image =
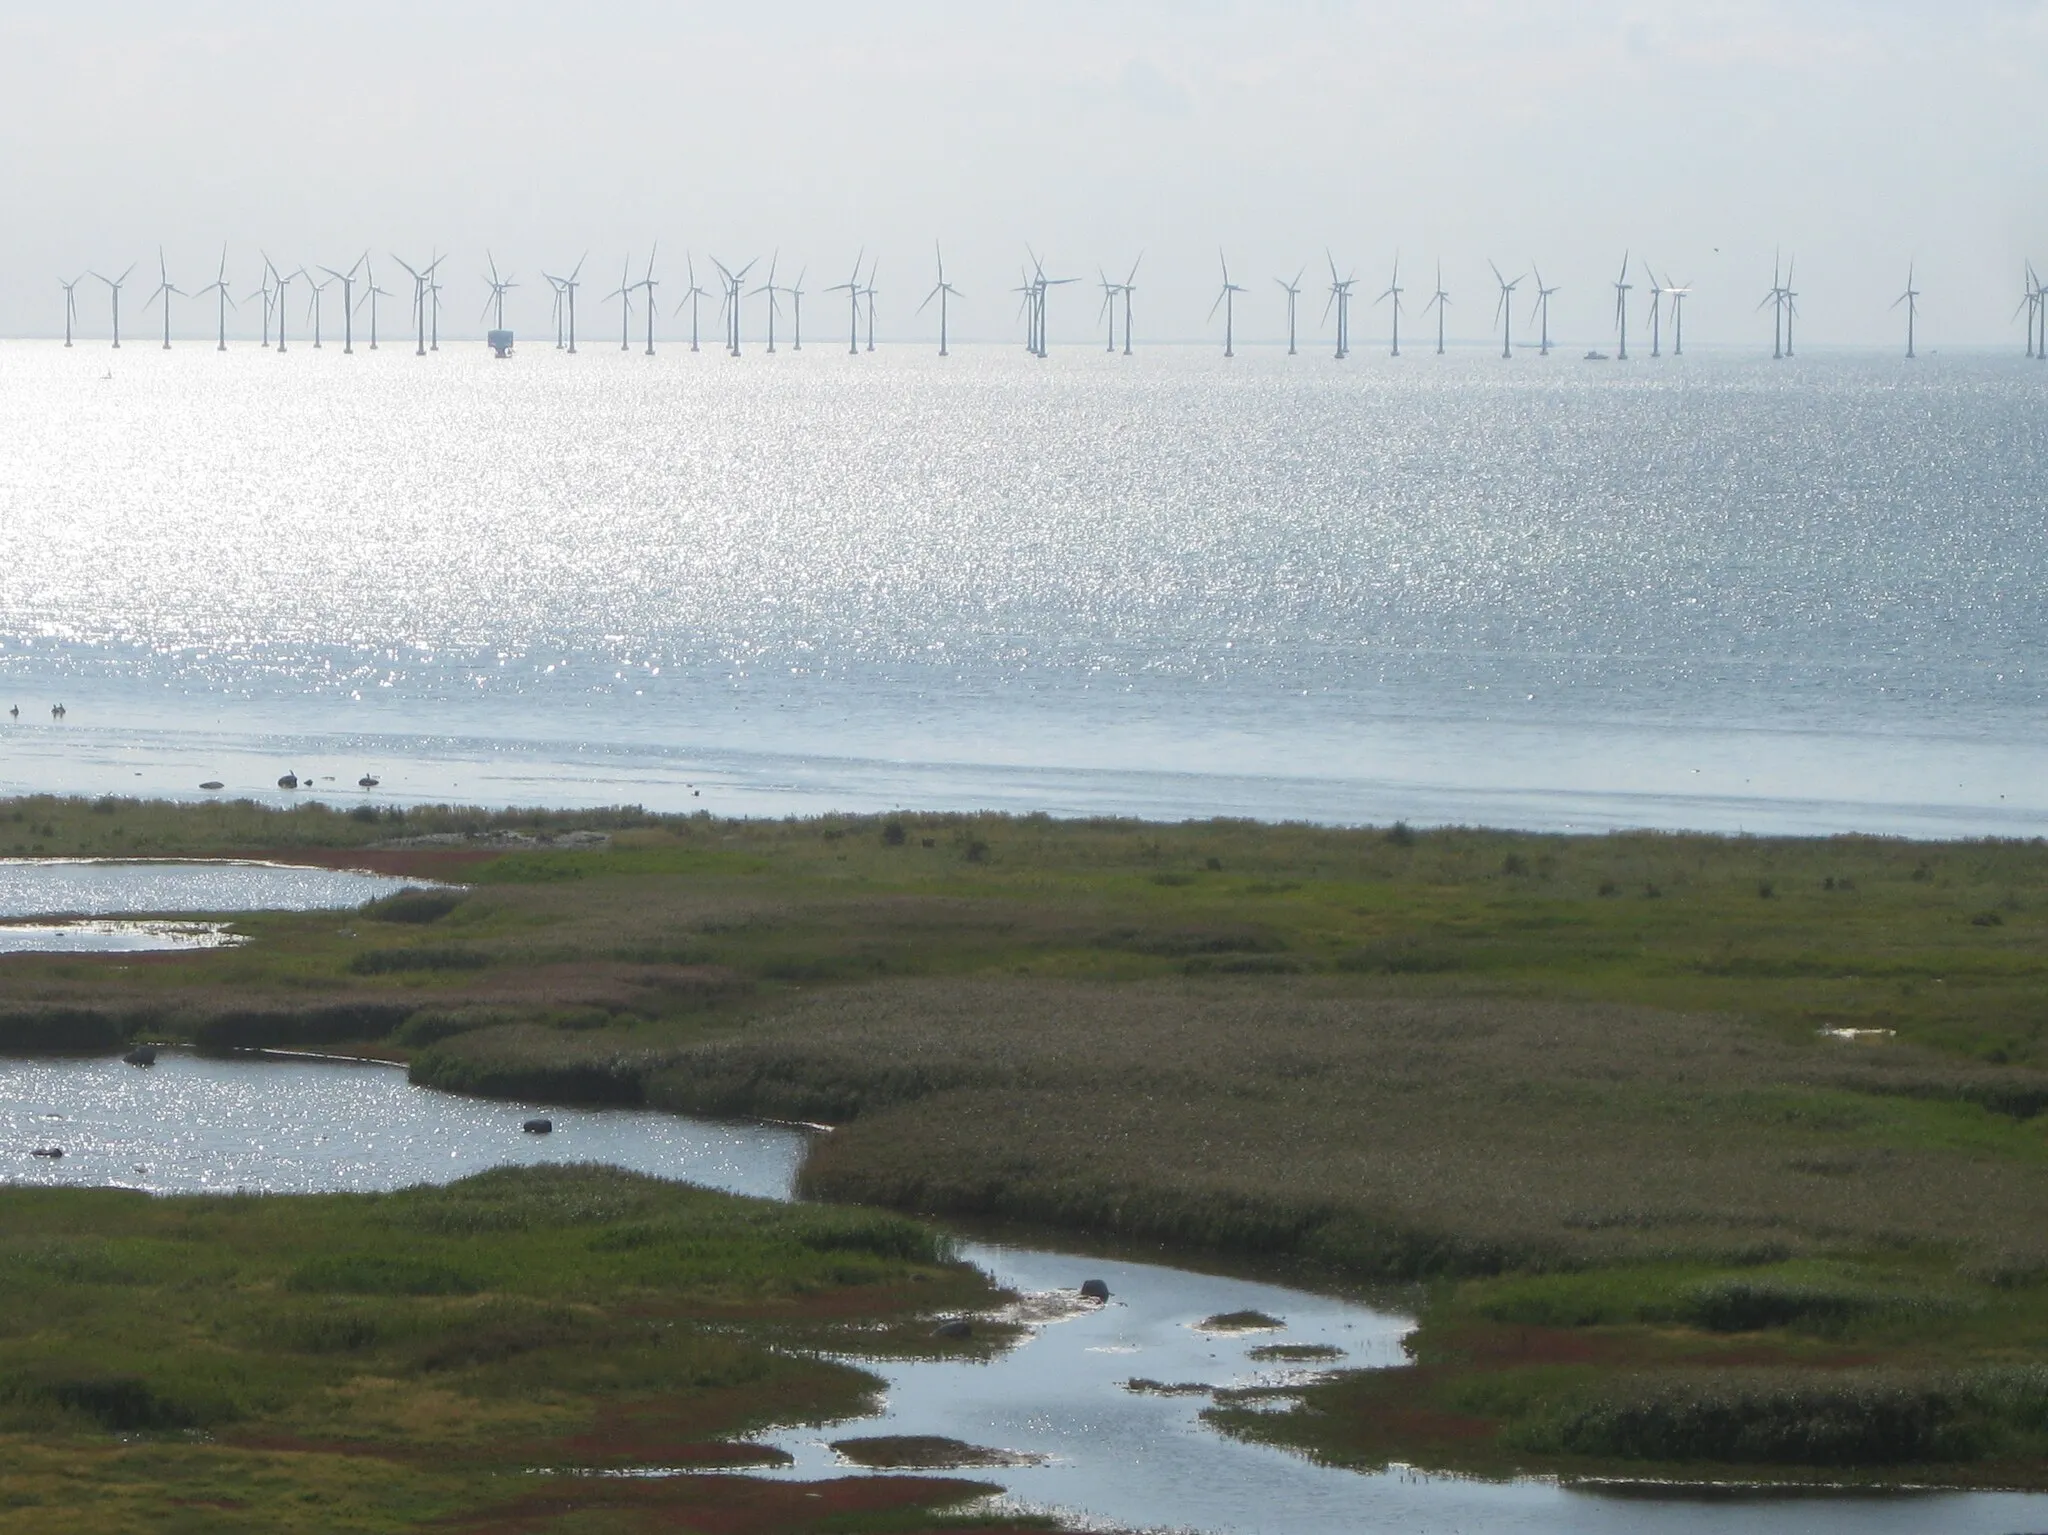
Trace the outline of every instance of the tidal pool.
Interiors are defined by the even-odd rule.
[[[240,941],[219,924],[108,920],[136,915],[349,909],[421,882],[362,872],[243,860],[210,861],[0,858],[0,952],[140,952],[228,946]],[[42,922],[21,920],[58,917],[93,920]]]
[[[1160,1265],[969,1241],[961,1252],[1044,1313],[1019,1346],[988,1362],[860,1361],[887,1382],[879,1418],[763,1435],[795,1458],[788,1469],[760,1473],[801,1479],[848,1474],[829,1440],[875,1434],[931,1435],[1044,1457],[1044,1463],[973,1473],[1006,1487],[1005,1502],[1120,1527],[1256,1535],[1347,1535],[1370,1529],[1413,1535],[1638,1535],[2001,1535],[2048,1528],[2048,1496],[1984,1493],[1750,1495],[1731,1491],[1605,1494],[1536,1481],[1489,1483],[1396,1470],[1369,1475],[1325,1467],[1284,1451],[1227,1440],[1200,1423],[1205,1396],[1129,1390],[1132,1379],[1209,1386],[1286,1381],[1293,1366],[1253,1356],[1277,1344],[1341,1349],[1348,1366],[1395,1364],[1407,1318],[1340,1298]],[[709,1122],[647,1111],[477,1101],[413,1087],[395,1067],[310,1060],[211,1060],[170,1050],[150,1069],[109,1060],[0,1060],[0,1183],[117,1186],[160,1192],[371,1190],[450,1180],[506,1162],[599,1161],[743,1194],[788,1199],[810,1134],[792,1127]],[[1211,1315],[1257,1310],[1285,1324],[1279,1329],[1220,1333],[1197,1326]],[[1104,1279],[1112,1296],[1100,1309],[1069,1304],[1084,1278]],[[553,1119],[553,1135],[523,1135],[519,1125],[538,1111]],[[61,1159],[29,1155],[61,1146]]]

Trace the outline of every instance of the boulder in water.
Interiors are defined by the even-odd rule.
[[[157,1059],[157,1048],[153,1045],[143,1044],[135,1047],[125,1054],[122,1058],[125,1063],[140,1067],[154,1066]]]
[[[522,1128],[524,1132],[530,1134],[543,1135],[552,1133],[553,1127],[551,1119],[547,1118],[533,1118],[523,1122]]]
[[[1090,1279],[1082,1283],[1079,1292],[1082,1298],[1105,1304],[1111,1295],[1107,1283],[1099,1279]]]

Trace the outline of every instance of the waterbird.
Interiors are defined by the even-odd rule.
[[[60,719],[64,718],[67,712],[65,705],[61,701],[53,705],[51,712],[53,718]]]
[[[19,717],[19,709],[18,705],[10,706],[10,716],[16,719]]]
[[[218,780],[209,780],[201,783],[199,786],[203,791],[217,791],[225,787],[223,782]]]
[[[366,774],[358,780],[358,786],[367,789],[377,787],[380,781],[377,777]]]
[[[294,790],[299,786],[299,778],[294,771],[289,771],[277,780],[279,789]]]

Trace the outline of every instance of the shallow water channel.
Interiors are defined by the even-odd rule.
[[[1365,1476],[1218,1436],[1198,1421],[1204,1398],[1131,1393],[1123,1383],[1134,1378],[1219,1385],[1285,1379],[1249,1352],[1271,1342],[1330,1345],[1361,1366],[1395,1363],[1406,1319],[1355,1303],[1270,1284],[1066,1253],[966,1241],[962,1254],[1022,1294],[1072,1290],[1086,1277],[1107,1281],[1111,1304],[1038,1326],[1019,1347],[988,1363],[862,1361],[889,1384],[881,1419],[765,1436],[796,1458],[790,1469],[765,1474],[804,1478],[847,1474],[826,1440],[862,1434],[933,1434],[1042,1457],[1045,1463],[988,1473],[1017,1503],[1132,1528],[1321,1535],[1385,1529],[1411,1535],[1576,1532],[1777,1535],[2001,1535],[2048,1528],[2048,1496],[1997,1494],[1765,1497],[1608,1495],[1534,1482],[1495,1484],[1397,1471]],[[149,1070],[110,1060],[0,1060],[0,1182],[116,1186],[159,1192],[372,1190],[447,1180],[508,1162],[599,1161],[750,1195],[789,1198],[807,1133],[785,1127],[707,1122],[648,1111],[569,1108],[456,1098],[411,1085],[397,1068],[307,1060],[213,1060],[169,1051]],[[1285,1331],[1217,1336],[1196,1328],[1205,1317],[1251,1309],[1285,1320]],[[525,1136],[519,1125],[538,1108],[554,1120],[552,1136]],[[32,1149],[62,1146],[62,1159],[33,1158]]]
[[[242,941],[220,923],[136,919],[166,913],[220,913],[351,908],[419,883],[365,872],[242,860],[195,861],[110,859],[0,858],[0,952],[139,952],[227,946]]]

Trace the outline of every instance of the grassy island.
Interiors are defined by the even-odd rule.
[[[461,881],[465,892],[336,914],[238,918],[248,947],[156,959],[22,956],[0,961],[0,1049],[109,1049],[135,1038],[360,1051],[407,1059],[417,1080],[468,1093],[622,1102],[833,1123],[803,1174],[815,1196],[919,1214],[1017,1218],[1190,1252],[1254,1254],[1332,1283],[1401,1285],[1423,1318],[1408,1369],[1333,1375],[1289,1412],[1219,1401],[1218,1425],[1359,1465],[1404,1462],[1478,1471],[2048,1485],[2048,848],[2036,842],[1594,836],[923,815],[747,823],[618,812],[547,815],[36,800],[0,807],[0,852],[268,855]]]

